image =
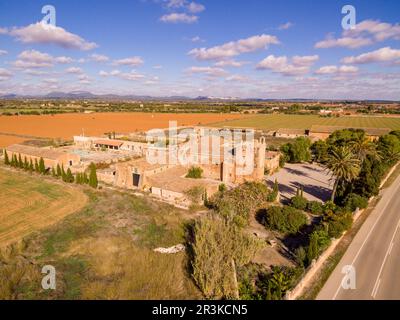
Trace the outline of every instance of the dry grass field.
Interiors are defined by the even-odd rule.
[[[212,124],[214,126],[245,127],[266,130],[272,130],[282,128],[287,128],[310,129],[312,125],[342,126],[357,127],[370,127],[389,128],[393,130],[400,130],[400,117],[386,117],[358,116],[330,117],[322,117],[315,115],[294,115],[274,114],[272,115],[261,115]]]
[[[63,186],[42,180],[40,177],[25,175],[13,172],[0,168],[0,247],[5,246],[21,239],[33,232],[47,227],[61,220],[65,217],[79,210],[84,207],[87,201],[87,197],[83,192],[68,186]]]
[[[148,199],[105,189],[97,191],[72,185],[60,185],[41,181],[41,177],[16,173],[12,175],[0,168],[0,202],[2,206],[0,210],[1,244],[11,235],[16,239],[21,237],[37,224],[44,226],[44,222],[36,217],[45,215],[49,222],[62,217],[58,213],[78,202],[82,191],[87,199],[86,205],[77,212],[67,216],[58,223],[33,233],[17,243],[0,249],[0,299],[155,299],[201,299],[202,295],[192,281],[188,269],[188,257],[185,251],[175,254],[161,254],[153,251],[154,248],[171,246],[185,242],[185,226],[192,218],[192,214],[165,204]],[[57,276],[57,290],[42,290],[41,285],[41,267],[49,264],[56,268]],[[72,199],[74,187],[77,198]]]
[[[170,121],[177,121],[179,126],[188,125],[195,125],[199,124],[203,125],[215,122],[222,122],[227,120],[240,119],[244,115],[234,114],[200,114],[134,113],[96,113],[92,114],[66,114],[50,115],[32,116],[28,115],[22,116],[0,116],[0,147],[4,147],[16,142],[16,137],[1,136],[1,132],[22,135],[29,135],[47,138],[61,138],[71,140],[73,136],[81,134],[83,130],[88,135],[97,135],[115,131],[119,133],[123,133],[168,127]]]

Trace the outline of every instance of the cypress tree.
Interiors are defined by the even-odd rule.
[[[39,161],[39,172],[42,174],[46,174],[46,169],[44,161],[42,157],[41,157]]]
[[[17,163],[16,155],[14,153],[12,156],[11,165],[12,167],[16,167]]]
[[[96,170],[96,167],[92,162],[90,166],[89,184],[92,188],[97,188],[98,186],[98,182]]]
[[[66,179],[68,183],[73,183],[74,181],[74,176],[73,176],[71,171],[70,168],[68,168],[66,176]]]
[[[81,184],[80,180],[81,180],[79,171],[77,174],[76,172],[75,181],[76,184]]]
[[[31,158],[30,157],[29,166],[29,170],[31,173],[35,170],[34,169],[33,163]]]
[[[62,163],[61,172],[61,176],[63,181],[66,182],[67,182],[67,176],[65,171],[64,168],[63,164]]]
[[[24,166],[23,164],[24,170],[28,171],[29,169],[29,165],[26,155],[24,158]]]
[[[56,172],[56,176],[58,177],[61,177],[62,175],[62,173],[61,168],[59,164],[57,164]]]
[[[38,162],[36,158],[35,159],[35,165],[34,163],[35,172],[40,173],[40,170]]]
[[[51,172],[52,177],[56,177],[56,172],[54,168],[55,167],[52,167]]]
[[[88,184],[89,181],[88,178],[86,171],[84,171],[82,178],[82,184]]]
[[[18,166],[19,168],[23,168],[24,164],[22,160],[21,154],[19,154],[18,157]]]
[[[10,162],[7,151],[5,149],[4,152],[4,164],[6,165],[10,165]]]

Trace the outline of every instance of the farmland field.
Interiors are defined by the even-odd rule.
[[[0,133],[9,133],[21,135],[29,135],[47,138],[61,138],[71,140],[74,135],[80,135],[83,131],[88,135],[99,135],[108,132],[126,133],[137,131],[168,127],[170,121],[177,121],[179,126],[200,124],[204,125],[210,123],[241,118],[244,115],[234,114],[195,114],[139,113],[95,113],[91,114],[68,114],[48,115],[32,116],[28,115],[22,116],[0,116]],[[15,143],[15,137],[0,136],[0,148]]]
[[[273,115],[260,115],[249,118],[246,118],[211,124],[214,126],[245,127],[249,127],[257,129],[272,130],[282,128],[289,128],[310,129],[312,125],[344,126],[355,127],[370,127],[389,128],[393,130],[400,130],[400,117],[377,117],[363,116],[332,117],[333,118],[326,117],[322,117],[315,115],[291,115],[275,114]]]
[[[44,228],[57,222],[82,208],[87,203],[87,198],[83,193],[76,189],[44,181],[38,177],[19,174],[0,168],[0,247],[14,242],[24,237],[37,230]]]

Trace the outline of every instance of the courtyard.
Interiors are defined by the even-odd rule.
[[[296,195],[297,188],[303,188],[304,192],[304,197],[311,201],[322,201],[324,202],[330,199],[333,186],[333,181],[329,173],[326,169],[319,165],[306,163],[298,164],[291,164],[287,163],[282,169],[267,178],[267,184],[272,187],[276,178],[278,180],[281,201],[285,203],[291,198]]]

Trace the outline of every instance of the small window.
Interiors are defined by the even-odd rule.
[[[69,166],[72,166],[73,164],[73,162],[71,161],[69,161]]]

